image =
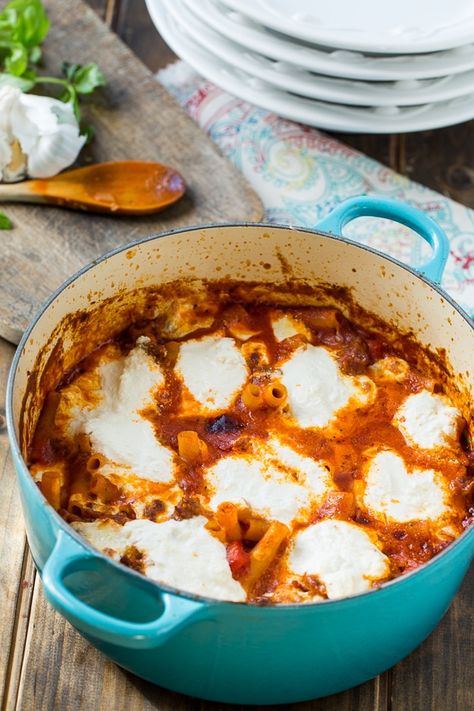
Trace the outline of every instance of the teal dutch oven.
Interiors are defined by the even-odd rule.
[[[243,704],[279,704],[327,696],[361,683],[389,668],[411,652],[429,635],[446,611],[469,566],[474,553],[474,526],[469,529],[429,563],[372,591],[344,599],[313,604],[266,607],[206,599],[156,583],[107,558],[82,540],[48,504],[29,474],[23,456],[46,388],[42,370],[49,358],[81,356],[111,335],[100,330],[80,331],[84,320],[79,320],[76,344],[62,331],[67,315],[80,310],[90,314],[100,300],[116,310],[118,325],[124,315],[124,295],[136,288],[185,278],[232,279],[283,284],[288,277],[315,285],[323,283],[347,287],[359,304],[436,351],[444,348],[454,384],[463,392],[466,404],[473,399],[472,355],[474,351],[474,326],[467,316],[438,286],[449,251],[446,235],[427,215],[406,205],[372,197],[360,197],[342,204],[313,230],[256,224],[198,226],[158,235],[124,246],[82,269],[49,298],[26,331],[16,353],[9,378],[7,398],[8,429],[20,487],[29,544],[48,600],[86,639],[122,667],[163,687],[204,699]],[[361,215],[389,218],[409,226],[432,246],[432,257],[418,272],[376,251],[339,236],[345,224]]]

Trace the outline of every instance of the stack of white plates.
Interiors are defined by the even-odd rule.
[[[149,12],[159,32],[173,51],[209,80],[241,98],[283,116],[300,122],[335,131],[378,133],[392,133],[425,130],[453,124],[474,118],[474,0],[333,0],[147,0]]]

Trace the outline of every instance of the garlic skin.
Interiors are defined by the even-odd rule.
[[[75,161],[86,139],[79,134],[79,127],[70,104],[48,97],[25,94],[16,87],[3,85],[0,89],[0,180],[4,182],[14,182],[22,179],[27,175],[34,178],[45,178],[55,175]]]

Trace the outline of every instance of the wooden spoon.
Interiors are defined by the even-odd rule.
[[[120,214],[148,214],[160,211],[174,203],[182,197],[185,191],[185,182],[181,175],[174,169],[156,162],[140,161],[114,161],[99,163],[61,173],[51,178],[29,180],[17,183],[0,184],[0,201],[27,202],[58,205],[79,210]]]

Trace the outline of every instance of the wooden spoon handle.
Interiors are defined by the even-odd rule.
[[[23,182],[11,183],[0,183],[0,202],[46,202],[45,196],[34,192],[32,189],[32,184],[38,181],[21,181]]]
[[[182,197],[186,189],[185,182],[181,175],[174,169],[153,161],[113,161],[93,164],[61,173],[51,178],[32,180],[9,184],[0,184],[0,201],[28,202],[57,205],[79,210],[106,213],[142,215],[156,213],[173,204]]]

